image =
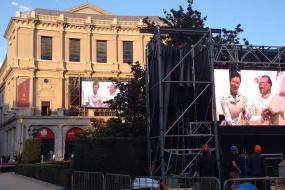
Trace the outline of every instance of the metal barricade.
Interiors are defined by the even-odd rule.
[[[74,171],[72,177],[72,190],[105,190],[105,178],[103,174],[104,173],[96,172],[92,172],[78,171]]]
[[[161,179],[161,177],[149,176],[139,176],[141,177],[136,177],[133,182],[133,189],[143,189],[160,190],[162,185],[161,183],[166,186],[168,190],[220,190],[221,188],[220,182],[218,178],[212,177],[199,177],[177,176],[166,176],[164,180]]]
[[[131,190],[132,188],[132,181],[131,176],[128,175],[114,174],[107,173],[105,176],[105,184],[106,190]]]
[[[223,190],[232,190],[239,187],[242,188],[241,186],[250,186],[254,185],[258,190],[284,190],[285,188],[285,177],[257,177],[255,178],[234,178],[226,180],[223,185]]]
[[[104,176],[103,173],[94,172],[74,171],[72,177],[72,190],[139,190],[143,189],[152,190],[159,190],[163,189],[162,186],[166,186],[168,190],[220,190],[221,186],[220,182],[217,178],[213,177],[199,177],[177,176],[166,176],[163,181],[159,175],[159,177],[153,176],[137,176],[132,179],[130,175],[112,174],[108,173]]]
[[[218,178],[212,177],[190,177],[184,176],[169,176],[165,178],[165,182],[169,190],[219,190],[221,189],[220,180],[219,182]]]

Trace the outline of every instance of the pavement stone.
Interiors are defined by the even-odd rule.
[[[0,173],[0,190],[63,190],[66,188],[59,186],[49,183],[39,180],[21,175],[16,174],[13,172],[9,172],[11,173]]]

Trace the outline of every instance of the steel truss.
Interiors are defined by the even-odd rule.
[[[214,59],[215,67],[220,68],[229,68],[230,66],[237,65],[241,69],[278,69],[276,68],[284,69],[285,57],[285,47],[271,46],[261,46],[247,45],[249,46],[241,45],[232,45],[222,44],[220,45],[215,45],[214,54]]]
[[[214,68],[228,68],[235,67],[238,69],[285,69],[285,47],[232,45],[224,44],[217,44],[213,43],[212,34],[221,32],[217,29],[199,30],[163,29],[157,28],[155,29],[142,29],[141,32],[154,33],[155,47],[158,63],[158,76],[159,82],[153,86],[149,86],[150,82],[149,69],[151,63],[148,62],[146,67],[147,71],[147,97],[148,119],[148,157],[150,172],[151,175],[160,175],[164,177],[171,174],[178,175],[185,175],[191,170],[191,166],[201,153],[201,145],[205,143],[210,143],[216,145],[210,148],[211,151],[215,151],[216,155],[219,178],[221,174],[221,165],[220,160],[215,100]],[[164,85],[168,83],[187,83],[193,85],[195,91],[195,86],[200,85],[204,85],[203,89],[197,92],[191,102],[172,125],[167,126],[164,121],[166,120],[164,112],[166,111],[163,105],[164,94],[163,91]],[[200,35],[200,39],[165,76],[162,76],[162,63],[161,52],[162,45],[161,34],[180,33],[192,35]],[[192,80],[185,81],[170,79],[171,74],[184,63],[184,59],[188,56],[195,57],[195,51],[202,48],[207,48],[208,54],[208,66],[210,69],[211,80],[196,80],[195,73],[192,73]],[[183,115],[192,109],[196,109],[195,104],[199,98],[207,89],[211,89],[212,94],[209,98],[212,104],[212,121],[198,121],[194,119],[188,123],[190,125],[182,126],[178,125],[178,122],[183,119]],[[149,112],[150,92],[155,88],[159,88],[159,135],[153,135],[152,131],[155,130],[151,125],[150,113]],[[189,158],[183,164],[181,161],[177,164],[173,163],[174,158],[185,156]],[[176,146],[171,146],[166,142],[170,139],[175,139]],[[147,52],[147,57],[151,51],[154,51],[149,48]],[[195,69],[195,62],[193,66]]]

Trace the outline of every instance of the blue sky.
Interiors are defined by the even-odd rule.
[[[282,22],[285,17],[285,0],[276,0],[272,1],[266,0],[194,0],[194,9],[199,10],[203,16],[207,16],[206,26],[213,28],[224,28],[233,29],[236,25],[240,23],[244,31],[241,37],[246,37],[252,44],[263,45],[285,46],[285,24]],[[164,16],[163,9],[168,11],[172,8],[177,9],[180,4],[186,9],[187,4],[187,0],[145,0],[141,1],[133,0],[90,0],[88,1],[114,14],[120,15],[155,16]],[[41,8],[59,10],[63,10],[86,2],[86,0],[2,0],[0,8],[0,35],[0,65],[2,62],[6,53],[6,41],[3,36],[9,21],[10,17],[14,16],[17,10],[28,11],[37,8]]]

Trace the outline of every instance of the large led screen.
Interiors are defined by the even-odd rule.
[[[109,108],[109,104],[105,102],[112,99],[119,93],[119,89],[117,89],[114,83],[109,81],[86,80],[85,80],[81,80],[81,105],[82,107],[95,108]]]
[[[285,125],[285,71],[277,71],[251,70],[231,71],[224,69],[215,69],[214,73],[215,77],[216,113],[219,122],[221,126],[238,125],[236,126],[245,125],[252,125],[256,126],[265,125]]]

